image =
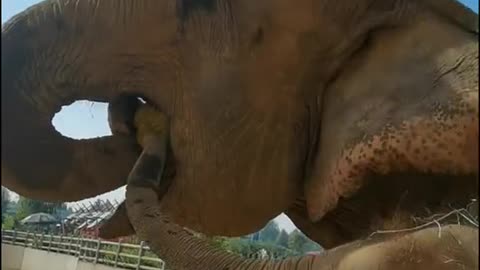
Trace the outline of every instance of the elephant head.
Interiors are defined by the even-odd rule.
[[[315,256],[310,255],[273,261],[263,260],[248,260],[236,255],[211,246],[208,242],[195,236],[192,232],[176,224],[159,208],[163,195],[158,193],[158,189],[169,177],[166,170],[169,158],[168,136],[169,122],[162,113],[148,105],[144,105],[138,108],[133,121],[138,141],[142,145],[143,151],[129,175],[125,203],[118,208],[115,214],[103,228],[103,235],[106,236],[128,232],[136,233],[138,237],[146,241],[156,254],[165,261],[169,268],[174,269],[302,269],[397,269],[460,269],[475,269],[478,265],[478,229],[461,226],[447,226],[440,228],[447,237],[440,237],[437,227],[425,229],[412,233],[390,237],[381,236],[374,239],[362,240],[344,245]]]
[[[46,200],[72,201],[96,195],[123,185],[140,149],[133,138],[120,135],[87,140],[72,140],[61,136],[51,125],[51,118],[62,106],[79,99],[110,102],[123,95],[141,97],[171,118],[170,134],[176,174],[161,204],[161,209],[178,223],[209,234],[238,235],[252,232],[303,197],[311,221],[318,221],[370,183],[370,177],[399,172],[414,172],[468,176],[462,183],[449,176],[449,186],[468,193],[478,181],[478,65],[477,16],[452,0],[362,1],[338,0],[192,1],[186,0],[86,1],[43,1],[12,19],[2,27],[2,184],[25,196]],[[398,191],[379,190],[397,199],[404,189],[415,189],[415,183]],[[373,197],[365,191],[356,201]],[[388,177],[380,182],[388,188]],[[374,213],[381,212],[378,200]],[[325,228],[323,236],[332,232]],[[342,215],[337,212],[331,220]]]
[[[401,235],[377,237],[350,243],[316,256],[307,255],[275,261],[263,260],[247,260],[239,256],[211,246],[205,239],[198,238],[191,232],[179,226],[163,213],[159,206],[163,197],[155,190],[169,177],[165,173],[167,168],[169,136],[169,119],[150,106],[146,105],[140,108],[134,118],[138,140],[144,149],[128,176],[126,198],[124,210],[134,229],[137,236],[148,244],[158,256],[164,260],[170,269],[206,269],[213,270],[236,269],[294,269],[298,270],[345,269],[389,269],[393,270],[410,269],[474,269],[478,268],[478,229],[464,226],[445,226],[441,228],[434,227]],[[122,216],[117,213],[117,221],[122,220]],[[443,230],[444,238],[439,234],[438,230]]]

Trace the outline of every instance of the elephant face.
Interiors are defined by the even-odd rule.
[[[256,1],[171,1],[139,0],[127,5],[123,1],[104,0],[100,1],[45,1],[12,19],[2,29],[2,175],[5,186],[23,195],[40,199],[70,201],[92,196],[122,186],[139,152],[139,147],[131,137],[118,135],[90,140],[75,141],[60,136],[50,124],[51,117],[62,106],[80,98],[108,102],[123,94],[140,96],[169,116],[171,123],[170,137],[176,172],[168,191],[163,198],[161,208],[179,223],[207,233],[229,235],[245,234],[257,229],[294,203],[295,199],[305,194],[310,217],[315,221],[332,209],[342,197],[348,197],[363,184],[369,173],[382,174],[402,170],[471,174],[478,173],[478,151],[465,146],[478,138],[478,89],[473,76],[478,74],[476,36],[467,31],[475,16],[456,5],[451,6],[418,1],[361,1],[352,6],[349,1],[278,0]],[[436,158],[427,161],[422,157],[434,155],[440,143],[448,144],[449,137],[453,143]],[[437,143],[422,145],[422,140],[438,132]],[[460,11],[460,20],[443,15]],[[465,126],[461,135],[455,136],[458,126]],[[417,149],[424,152],[416,156]]]

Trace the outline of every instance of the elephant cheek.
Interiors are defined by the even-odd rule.
[[[351,60],[351,65],[342,72],[326,91],[319,148],[312,175],[307,181],[305,188],[309,214],[312,220],[318,220],[337,205],[340,199],[349,199],[374,176],[388,176],[399,173],[417,173],[434,176],[443,175],[450,176],[451,188],[464,188],[468,185],[455,183],[456,176],[478,175],[478,43],[462,30],[431,19],[431,21],[418,23],[411,27],[388,30],[372,38],[369,46]]]
[[[478,115],[478,107],[467,109],[459,109],[457,114],[446,116],[444,111],[439,111],[430,117],[416,117],[403,123],[397,127],[387,126],[378,134],[371,136],[368,140],[362,141],[348,148],[344,149],[338,157],[330,162],[321,173],[320,179],[326,179],[321,187],[312,185],[310,191],[315,191],[315,196],[309,197],[313,200],[322,200],[318,208],[313,211],[315,216],[321,216],[336,206],[340,197],[348,198],[360,189],[372,175],[388,175],[392,173],[413,172],[435,175],[450,175],[454,176],[478,174],[478,138],[479,134]],[[467,108],[460,103],[459,108]]]

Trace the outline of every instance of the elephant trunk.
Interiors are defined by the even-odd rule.
[[[130,221],[135,229],[137,236],[141,239],[147,240],[150,248],[161,258],[168,264],[169,269],[207,269],[211,270],[238,269],[309,269],[316,261],[322,258],[312,256],[294,257],[278,261],[270,260],[246,259],[234,254],[213,247],[204,239],[199,238],[193,235],[193,233],[174,223],[169,217],[161,212],[158,207],[158,198],[153,189],[129,184],[127,187],[127,198],[126,202]]]
[[[478,228],[459,225],[448,225],[441,228],[443,237],[440,236],[439,230],[436,226],[413,232],[379,237],[353,242],[330,250],[318,255],[307,255],[278,260],[245,259],[235,254],[211,246],[206,240],[196,237],[189,231],[172,222],[167,215],[163,214],[158,207],[158,195],[149,187],[128,184],[127,189],[127,204],[128,214],[138,237],[147,241],[150,248],[161,258],[166,262],[169,269],[195,270],[199,269],[218,270],[241,270],[245,269],[254,270],[320,270],[334,269],[338,270],[347,269],[459,269],[460,265],[464,269],[478,269]],[[449,264],[444,258],[450,258],[459,264]]]
[[[106,29],[109,22],[99,15],[107,8],[99,6],[100,1],[45,1],[10,20],[2,27],[2,82],[1,95],[2,127],[2,185],[24,196],[47,201],[72,201],[96,195],[116,188],[124,184],[129,171],[139,154],[137,145],[133,139],[115,136],[81,140],[75,140],[64,137],[56,131],[51,122],[52,117],[63,106],[81,98],[97,101],[109,101],[119,94],[115,83],[103,78],[105,73],[90,74],[85,66],[88,66],[92,47],[86,43],[93,41],[85,35],[99,34],[92,27]],[[115,1],[101,1],[103,6]],[[93,22],[88,18],[88,14],[94,14]],[[100,48],[106,44],[95,44]]]
[[[165,135],[168,131],[160,130],[155,133],[164,135],[156,136],[147,135],[141,138],[144,149],[132,170],[128,178],[125,206],[120,211],[126,210],[128,219],[138,237],[148,242],[149,247],[161,258],[166,261],[168,269],[194,270],[198,269],[221,270],[261,270],[319,270],[334,269],[339,270],[354,269],[458,269],[459,265],[467,269],[478,269],[478,229],[459,225],[453,226],[445,226],[441,229],[447,237],[441,237],[437,227],[433,227],[414,232],[392,236],[382,235],[344,245],[315,256],[307,255],[279,260],[247,259],[212,246],[204,239],[196,237],[193,233],[172,221],[169,216],[162,212],[160,207],[162,195],[157,194],[155,187],[164,180],[163,167],[166,163],[168,140]],[[449,258],[459,264],[447,265],[444,258]],[[125,221],[123,214],[118,216]]]

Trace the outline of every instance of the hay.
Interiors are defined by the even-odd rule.
[[[447,218],[456,217],[456,224],[463,225],[471,225],[477,228],[479,227],[478,214],[478,202],[476,199],[472,199],[470,203],[466,207],[458,209],[452,209],[450,212],[441,214],[435,214],[426,218],[414,217],[411,218],[417,223],[421,223],[422,224],[412,227],[403,229],[387,230],[378,230],[369,235],[369,238],[375,235],[380,234],[391,234],[396,233],[411,232],[415,231],[434,225],[438,226],[438,237],[441,238],[441,226],[447,224],[453,224],[452,220]]]

